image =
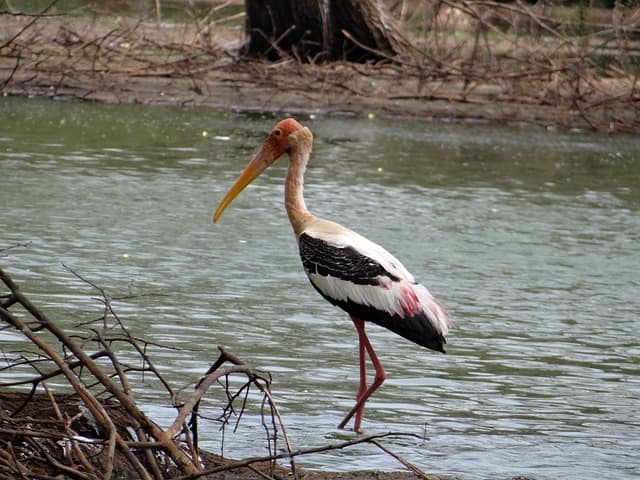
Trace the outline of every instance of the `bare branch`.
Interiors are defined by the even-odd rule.
[[[331,444],[313,448],[301,449],[290,452],[277,454],[266,456],[249,458],[239,461],[229,461],[226,465],[219,466],[204,470],[194,475],[188,475],[177,478],[176,480],[191,480],[212,474],[244,468],[256,463],[266,462],[279,459],[289,459],[304,455],[315,454],[344,449],[358,444],[369,443],[374,440],[390,437],[411,437],[421,439],[423,438],[414,434],[403,432],[387,432],[385,433],[375,434],[366,436],[336,444]]]

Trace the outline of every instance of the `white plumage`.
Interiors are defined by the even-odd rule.
[[[305,270],[311,282],[322,294],[339,302],[351,302],[372,307],[379,311],[402,318],[422,311],[440,335],[445,336],[451,324],[449,315],[424,286],[415,282],[413,275],[405,268],[401,262],[384,248],[359,234],[334,222],[316,218],[302,233],[321,241],[334,248],[350,249],[378,264],[396,279],[384,274],[371,278],[371,284],[360,284],[330,275],[322,275],[313,271]]]

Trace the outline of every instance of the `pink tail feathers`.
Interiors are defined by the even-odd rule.
[[[453,323],[448,312],[430,293],[425,287],[419,284],[414,284],[412,286],[421,307],[436,329],[444,336],[445,336],[449,328],[453,327]]]

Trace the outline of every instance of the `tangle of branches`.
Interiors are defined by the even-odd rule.
[[[270,388],[271,375],[253,368],[224,348],[218,346],[218,357],[185,396],[185,389],[175,389],[154,363],[150,350],[164,347],[133,335],[113,307],[113,302],[127,297],[113,297],[101,287],[67,267],[70,273],[97,291],[103,307],[98,314],[65,330],[25,294],[9,273],[0,268],[0,330],[23,338],[28,341],[23,348],[3,349],[3,364],[0,371],[0,479],[65,477],[91,480],[118,477],[149,479],[194,479],[229,471],[251,471],[263,478],[275,478],[277,472],[299,478],[294,459],[302,455],[345,448],[358,443],[369,442],[394,457],[416,474],[428,479],[426,474],[382,445],[379,439],[396,434],[389,432],[331,445],[294,450]],[[199,422],[206,418],[199,413],[201,401],[208,395],[218,395],[223,406],[215,421],[223,428],[237,429],[248,405],[257,395],[249,395],[250,390],[258,393],[261,424],[266,434],[267,455],[239,460],[223,459],[199,448]],[[176,410],[172,424],[163,428],[145,413],[135,398],[135,390],[140,388],[138,380],[145,378],[159,383],[166,392],[165,402]],[[287,460],[289,467],[277,465],[277,460]]]

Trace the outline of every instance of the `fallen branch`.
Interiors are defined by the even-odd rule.
[[[365,443],[371,443],[379,439],[390,437],[412,437],[424,440],[424,438],[412,433],[400,432],[386,432],[384,433],[374,434],[343,442],[336,444],[332,444],[292,451],[273,455],[248,458],[240,461],[230,461],[223,465],[204,470],[194,475],[188,475],[180,477],[175,480],[193,480],[208,475],[222,472],[235,470],[248,467],[253,464],[282,459],[292,459],[299,456],[322,453],[343,449]],[[403,459],[404,464],[411,464]]]

